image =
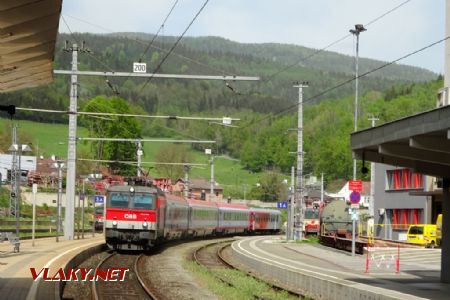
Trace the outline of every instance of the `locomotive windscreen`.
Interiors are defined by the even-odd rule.
[[[316,209],[306,209],[305,212],[305,219],[318,219],[318,210]]]
[[[109,203],[111,208],[121,208],[144,209],[153,209],[155,201],[155,195],[147,193],[136,193],[132,194],[128,193],[112,192],[110,194],[110,199]]]
[[[152,209],[153,207],[154,199],[154,195],[148,194],[136,194],[133,199],[135,209]]]
[[[115,208],[128,208],[129,206],[128,195],[123,193],[111,193],[110,196],[110,207]]]

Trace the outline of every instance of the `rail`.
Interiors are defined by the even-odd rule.
[[[106,281],[94,279],[92,282],[92,299],[97,300],[109,299],[113,298],[118,299],[151,299],[156,300],[158,299],[150,289],[146,285],[143,277],[139,270],[139,261],[143,258],[144,254],[137,255],[125,255],[116,253],[112,253],[100,261],[95,270],[106,269],[112,267],[128,268],[133,275],[129,274],[127,280],[111,282],[104,284]]]

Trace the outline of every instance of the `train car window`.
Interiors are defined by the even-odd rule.
[[[119,193],[111,193],[110,196],[111,207],[114,208],[127,208],[129,205],[128,196],[127,194]]]
[[[154,208],[154,195],[148,194],[136,194],[133,199],[134,207],[136,209],[150,209]]]

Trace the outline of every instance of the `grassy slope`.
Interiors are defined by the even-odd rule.
[[[66,157],[67,150],[68,130],[68,126],[61,124],[54,124],[40,123],[20,120],[15,122],[18,124],[18,135],[23,132],[32,137],[32,148],[38,151],[39,155],[43,155],[45,157],[49,157],[52,155]],[[9,128],[10,123],[9,119],[0,118],[0,128]],[[78,127],[78,136],[88,136],[87,129]]]
[[[68,126],[63,124],[50,124],[26,121],[16,121],[19,126],[18,132],[22,131],[27,133],[32,137],[33,143],[33,147],[39,147],[39,154],[49,158],[52,155],[66,157],[67,151]],[[252,174],[242,168],[238,161],[232,160],[222,157],[217,157],[215,160],[215,173],[216,181],[225,187],[230,186],[241,186],[244,184],[253,185],[258,181],[260,174]],[[197,151],[191,150],[194,163],[203,163],[208,165],[200,168],[193,168],[191,175],[192,178],[210,178],[209,156]],[[164,145],[163,143],[144,143],[144,154],[143,161],[155,161],[155,157],[158,152]],[[88,137],[89,134],[86,128],[78,127],[78,136]],[[0,128],[9,128],[10,120],[0,118]],[[89,148],[89,146],[79,142],[79,147],[85,148]],[[158,176],[153,169],[150,174],[154,176]]]

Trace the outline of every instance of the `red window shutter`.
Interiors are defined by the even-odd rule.
[[[394,189],[399,189],[400,184],[399,181],[399,170],[395,170],[393,171],[394,179]]]
[[[413,224],[417,224],[419,223],[418,218],[418,209],[414,209],[413,212]]]
[[[410,188],[410,174],[409,169],[403,169],[402,187],[407,189]]]
[[[392,221],[393,229],[397,229],[398,223],[398,211],[397,209],[393,209],[393,219]]]
[[[422,174],[418,173],[413,173],[413,187],[416,188],[422,188],[423,186],[423,178]]]
[[[402,224],[404,229],[407,229],[408,225],[408,211],[410,210],[404,209],[403,208],[402,213],[403,217]]]

